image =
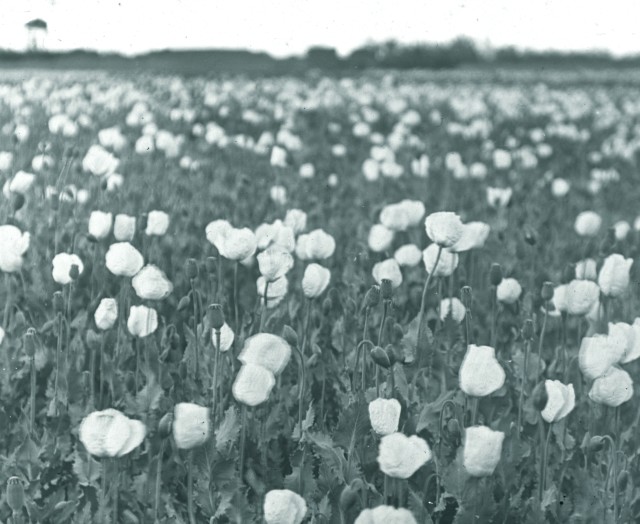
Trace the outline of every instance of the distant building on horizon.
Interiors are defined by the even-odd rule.
[[[25,27],[27,31],[27,49],[30,51],[39,51],[45,49],[45,41],[48,27],[46,21],[39,18],[36,18],[26,23]]]

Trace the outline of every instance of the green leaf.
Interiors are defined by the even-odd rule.
[[[103,466],[90,455],[75,451],[74,456],[73,470],[78,478],[79,484],[85,486],[97,486],[98,479],[100,478]]]
[[[223,421],[215,431],[216,445],[216,450],[221,451],[229,444],[235,442],[238,437],[240,429],[240,424],[237,410],[234,406],[230,406],[226,411]]]
[[[137,412],[139,413],[146,414],[158,409],[163,392],[162,388],[157,382],[154,376],[152,374],[149,381],[141,391],[137,394],[136,398]]]

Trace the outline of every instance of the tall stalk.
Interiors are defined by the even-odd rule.
[[[428,289],[432,278],[433,273],[436,271],[441,255],[443,247],[439,246],[438,251],[435,262],[432,272],[428,274],[423,290],[419,315],[419,319],[417,337],[418,345],[421,338],[421,334],[423,329],[423,325],[425,320],[425,313]],[[424,355],[424,351],[420,351],[418,358],[418,369],[422,366]]]

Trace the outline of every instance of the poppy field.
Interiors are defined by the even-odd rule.
[[[369,73],[353,76],[186,78],[168,76],[38,72],[29,75],[6,73],[0,81],[0,307],[0,521],[15,523],[264,523],[269,524],[630,523],[639,521],[640,398],[633,388],[640,364],[638,162],[640,158],[639,79],[608,74],[576,75]]]

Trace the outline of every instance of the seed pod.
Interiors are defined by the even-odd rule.
[[[523,325],[522,330],[522,336],[524,340],[531,340],[534,338],[534,334],[533,321],[530,319],[526,319]]]
[[[206,258],[205,263],[206,272],[212,275],[216,273],[216,265],[217,261],[216,257],[212,256]]]
[[[503,273],[501,265],[497,263],[492,263],[490,270],[490,282],[492,286],[498,286],[501,282],[503,278]]]
[[[533,391],[532,396],[533,404],[536,409],[540,411],[544,410],[547,404],[548,400],[548,396],[544,382],[539,382],[535,387]]]
[[[381,293],[381,298],[384,300],[391,300],[393,296],[393,290],[391,280],[387,279],[382,279],[380,287]]]
[[[8,479],[7,484],[7,491],[6,495],[7,503],[14,513],[21,510],[25,502],[24,486],[21,479],[19,477],[13,476]]]
[[[293,328],[288,325],[284,325],[282,332],[282,337],[290,346],[294,347],[298,347],[298,336],[296,332]]]
[[[471,287],[469,286],[464,286],[461,290],[461,297],[462,301],[466,308],[466,309],[470,309],[471,307],[472,302],[473,298],[473,291]]]
[[[36,347],[36,332],[34,328],[29,328],[24,336],[24,340],[23,344],[26,355],[30,358],[34,356]]]
[[[169,411],[160,420],[158,426],[158,432],[161,438],[166,439],[172,434],[173,418],[174,417],[173,412]]]
[[[62,292],[58,291],[56,291],[53,295],[53,299],[52,301],[53,305],[53,309],[55,313],[62,313],[64,310],[64,300]]]
[[[195,279],[198,275],[198,268],[197,261],[193,258],[188,258],[185,264],[185,271],[188,279],[190,280]]]
[[[545,302],[546,302],[550,301],[553,297],[554,293],[554,288],[553,283],[546,281],[548,282],[544,282],[542,288],[541,292],[541,296]]]
[[[378,365],[385,369],[389,369],[391,367],[391,363],[389,357],[387,353],[383,348],[379,346],[375,346],[370,353],[372,360]]]
[[[212,329],[219,330],[224,326],[225,320],[224,313],[221,304],[212,304],[207,307],[207,316],[209,323]]]
[[[381,288],[377,285],[373,285],[367,292],[365,296],[365,307],[371,308],[375,307],[379,304],[380,300]]]
[[[79,266],[75,264],[72,264],[69,271],[69,276],[73,281],[77,280],[80,274]]]

